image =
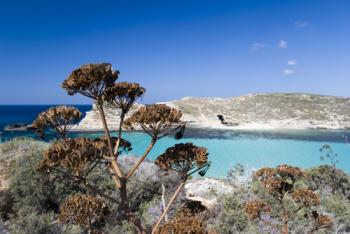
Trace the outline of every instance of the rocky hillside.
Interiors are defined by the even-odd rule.
[[[304,94],[252,94],[243,96],[224,99],[225,98],[201,98],[189,97],[164,103],[183,111],[183,121],[189,121],[189,126],[196,127],[229,128],[236,129],[272,129],[276,128],[297,129],[315,128],[338,129],[343,129],[350,128],[350,98]],[[100,123],[97,111],[94,109],[90,112],[88,112],[86,117],[75,130],[82,130],[101,129]],[[111,126],[115,126],[119,121],[117,112],[108,109],[107,119]],[[219,120],[218,115],[223,117]],[[140,106],[139,104],[135,109]]]

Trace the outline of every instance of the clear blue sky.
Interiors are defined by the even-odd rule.
[[[258,92],[303,92],[344,96],[350,96],[350,0],[249,0],[211,1],[201,0],[151,1],[124,1],[54,0],[8,1],[2,0],[0,11],[0,104],[26,104],[91,103],[87,98],[76,96],[67,96],[60,86],[61,82],[68,76],[71,71],[82,64],[94,62],[108,62],[121,71],[120,81],[139,81],[148,91],[143,101],[147,103],[175,99],[185,96],[218,96],[227,97]]]

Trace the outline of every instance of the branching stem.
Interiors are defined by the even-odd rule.
[[[152,231],[152,234],[155,234],[160,224],[165,216],[169,210],[172,204],[178,195],[185,183],[185,181],[181,182],[174,194],[170,200],[167,206],[160,217]]]

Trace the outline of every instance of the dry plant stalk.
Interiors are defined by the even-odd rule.
[[[211,163],[208,160],[208,153],[206,148],[196,146],[191,143],[181,143],[169,148],[161,155],[156,159],[155,164],[157,165],[166,172],[170,170],[176,171],[182,179],[182,181],[175,192],[153,229],[151,233],[156,233],[160,224],[170,208],[173,202],[181,190],[189,176],[194,173],[198,171],[203,173],[200,175],[204,175]]]
[[[135,112],[124,122],[124,118],[136,100],[145,93],[145,89],[138,84],[125,82],[115,83],[118,78],[119,72],[113,70],[110,63],[84,65],[72,72],[62,85],[69,95],[81,94],[94,100],[100,115],[104,130],[105,136],[101,138],[93,140],[83,138],[73,139],[66,138],[52,145],[46,152],[43,159],[38,167],[39,170],[49,173],[53,171],[57,172],[77,183],[85,185],[89,190],[103,198],[119,204],[129,222],[133,224],[139,233],[146,233],[139,217],[136,216],[130,208],[127,190],[127,182],[147,156],[157,141],[161,138],[176,132],[176,138],[181,138],[184,132],[185,123],[180,120],[182,115],[180,111],[162,104],[144,106]],[[165,170],[174,170],[180,173],[183,180],[168,205],[158,223],[160,222],[175,199],[189,175],[199,171],[203,176],[211,164],[207,160],[208,153],[205,148],[201,148],[189,143],[177,145],[166,151],[158,160],[158,165]],[[131,143],[120,138],[123,128],[135,128],[139,127],[146,133],[151,136],[151,142],[139,160],[129,172],[122,172],[118,162],[118,155],[124,151],[131,151]],[[116,188],[120,194],[120,201],[104,193],[96,186],[87,181],[87,175],[99,164],[105,165],[115,183]],[[61,211],[63,221],[71,220],[86,227],[87,223],[76,216],[85,210],[79,205],[88,204],[95,197],[73,197],[63,204]],[[111,137],[110,130],[107,124],[104,109],[104,102],[108,102],[121,110],[117,137]],[[187,168],[181,167],[179,163],[183,163]],[[177,153],[182,157],[175,159]],[[77,213],[69,212],[69,208]],[[88,211],[97,211],[92,208]]]
[[[117,108],[121,110],[120,117],[120,122],[118,130],[118,139],[120,139],[122,131],[122,126],[124,122],[125,116],[128,112],[137,99],[141,98],[144,94],[146,90],[137,83],[120,82],[110,86],[106,88],[104,93],[102,97],[104,101],[113,104]],[[118,158],[118,152],[119,142],[118,140],[114,149],[114,153]]]
[[[144,153],[139,160],[130,171],[127,175],[127,180],[131,177],[139,166],[144,160],[155,144],[157,140],[161,138],[170,134],[183,126],[185,124],[181,120],[182,113],[178,110],[169,107],[163,104],[155,104],[153,105],[149,105],[142,107],[131,115],[124,123],[124,127],[128,129],[133,129],[138,126],[151,137],[151,141],[149,145]]]
[[[206,148],[196,146],[191,143],[181,143],[167,149],[164,153],[157,157],[155,164],[157,165],[166,172],[170,170],[176,171],[180,175],[183,180],[186,180],[188,176],[192,174],[197,170],[202,168],[207,165],[208,161],[208,153]]]

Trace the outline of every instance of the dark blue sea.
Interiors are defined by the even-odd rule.
[[[32,123],[39,113],[46,110],[56,105],[0,105],[0,140],[3,141],[19,136],[33,136],[32,132],[14,131],[9,132],[4,130],[5,126],[11,124],[19,123],[28,124]],[[85,115],[86,111],[91,110],[92,106],[90,105],[71,105],[76,107]]]

